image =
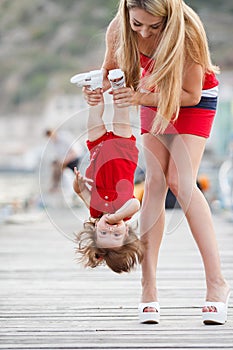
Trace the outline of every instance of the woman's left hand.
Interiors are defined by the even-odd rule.
[[[128,87],[123,87],[118,89],[117,89],[110,92],[113,96],[113,100],[114,102],[119,108],[128,107],[132,105],[138,105],[137,95],[139,94],[132,89]]]

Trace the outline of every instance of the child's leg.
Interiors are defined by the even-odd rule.
[[[131,137],[132,133],[131,125],[130,124],[129,107],[118,107],[114,102],[114,111],[113,124],[113,128],[114,134],[115,134],[119,136],[126,137],[126,138]]]
[[[107,129],[106,131],[105,125],[102,119],[103,114],[104,110],[104,101],[103,96],[102,94],[102,99],[100,103],[99,103],[95,106],[89,106],[89,113],[87,125],[88,131],[88,137],[89,141],[93,141],[97,139],[106,133]],[[99,93],[99,91],[95,90],[95,91]]]

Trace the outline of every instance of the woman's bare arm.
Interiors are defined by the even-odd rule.
[[[113,69],[118,68],[117,63],[116,56],[117,44],[118,38],[117,38],[119,30],[119,25],[117,17],[115,17],[110,23],[107,29],[105,39],[106,47],[104,60],[102,65],[103,75],[103,88],[100,94],[98,91],[93,91],[91,92],[88,88],[84,87],[83,90],[84,95],[86,100],[89,105],[93,106],[97,104],[101,101],[101,93],[107,91],[110,87],[110,83],[107,77],[108,75],[109,70]]]
[[[108,27],[106,32],[105,41],[106,47],[104,60],[102,66],[103,69],[108,73],[109,70],[113,69],[118,68],[118,66],[116,56],[117,47],[119,31],[119,21],[118,17],[115,17],[110,23]]]
[[[183,78],[183,84],[181,94],[181,106],[193,106],[199,103],[201,96],[203,81],[203,69],[199,64],[193,63],[186,66]],[[114,95],[114,100],[116,104],[120,107],[125,107],[130,105],[134,105],[157,106],[159,99],[159,93],[155,92],[146,92],[134,91],[129,88],[120,88]]]

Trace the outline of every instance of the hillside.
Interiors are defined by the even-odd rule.
[[[104,50],[104,35],[106,27],[116,11],[118,1],[114,0],[14,0],[0,0],[0,40],[1,44],[0,63],[1,88],[0,101],[0,116],[14,112],[36,114],[50,97],[57,94],[73,92],[73,88],[69,82],[69,77],[75,73],[98,67],[102,61]],[[199,0],[190,0],[186,2],[198,11],[205,24],[209,39],[214,61],[224,69],[233,69],[233,47],[228,44],[232,41],[233,33],[233,5],[232,0],[224,0],[220,2],[216,0],[203,1]]]

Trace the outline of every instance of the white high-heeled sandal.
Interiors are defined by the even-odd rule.
[[[139,314],[139,319],[140,323],[150,323],[155,324],[159,323],[160,315],[160,307],[159,302],[150,302],[146,303],[140,303],[138,308]],[[145,311],[146,308],[152,308],[156,311],[151,311],[149,312]]]
[[[226,303],[220,302],[214,302],[206,301],[204,307],[214,307],[216,311],[208,311],[206,312],[202,311],[202,319],[204,324],[207,325],[223,325],[227,321],[228,301],[229,303],[230,292],[227,297]]]

